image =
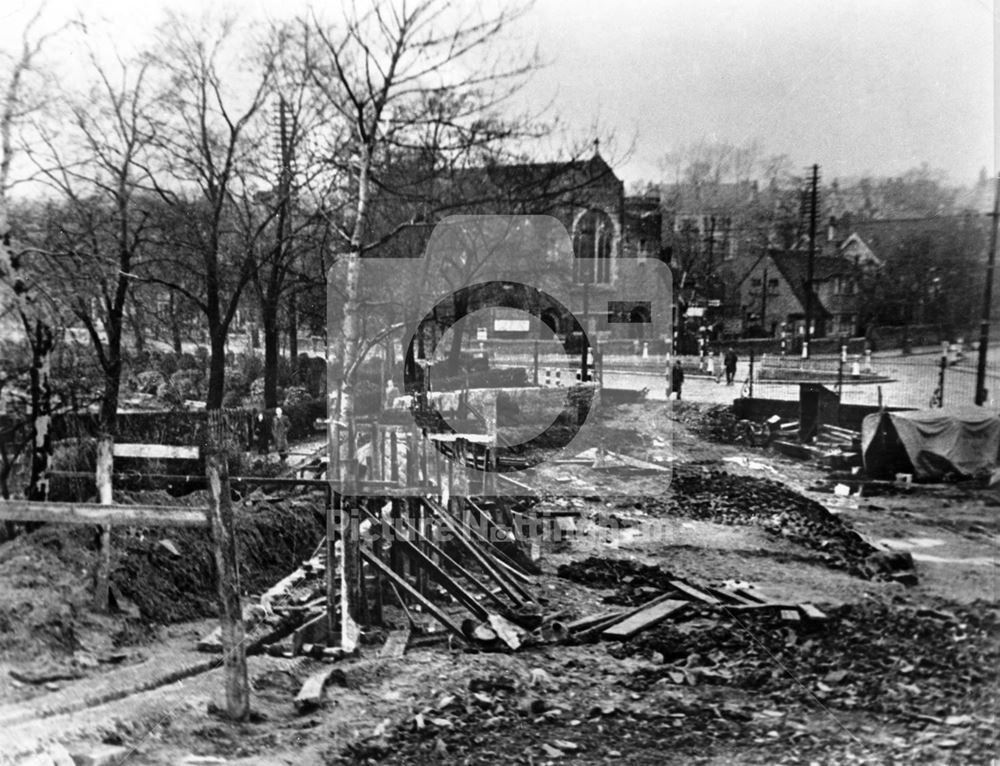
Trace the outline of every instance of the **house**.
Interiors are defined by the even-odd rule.
[[[737,333],[775,337],[784,334],[795,337],[804,334],[809,276],[809,238],[804,236],[787,253],[772,249],[765,255],[743,261],[743,270],[735,285],[739,315]],[[856,230],[843,238],[838,238],[836,221],[832,218],[826,235],[815,244],[811,290],[811,333],[812,337],[837,336],[853,336],[861,333],[862,298],[860,284],[864,275],[882,268],[883,261]]]

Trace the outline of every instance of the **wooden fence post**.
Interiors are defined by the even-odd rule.
[[[348,653],[356,650],[360,636],[361,604],[361,569],[359,526],[360,522],[359,500],[356,481],[358,468],[356,430],[354,421],[348,421],[347,456],[348,465],[340,505],[340,522],[339,527],[341,546],[340,575],[340,603],[341,615],[340,636],[341,648]]]
[[[228,464],[222,412],[216,409],[208,411],[208,426],[206,456],[206,472],[210,493],[207,515],[213,538],[220,612],[222,649],[224,661],[227,715],[231,720],[245,720],[249,713],[249,690],[245,649],[245,635],[240,600],[237,545],[228,471]]]
[[[111,505],[113,501],[113,438],[108,434],[103,433],[98,436],[95,476],[99,503],[103,505]],[[111,525],[101,525],[99,560],[96,579],[94,598],[94,609],[103,612],[108,611],[111,567]]]

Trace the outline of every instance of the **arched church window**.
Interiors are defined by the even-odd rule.
[[[614,229],[610,216],[602,210],[592,209],[582,215],[574,228],[574,278],[576,282],[607,283],[611,281],[611,260]]]

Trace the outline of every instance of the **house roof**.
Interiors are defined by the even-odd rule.
[[[806,305],[806,285],[808,274],[808,258],[798,251],[788,253],[771,253],[770,258],[792,290],[793,294],[802,307]],[[838,256],[815,256],[813,267],[813,282],[824,281],[843,274],[849,274],[852,270],[852,263]],[[814,289],[812,293],[813,307],[827,317],[831,315],[830,307],[825,306]]]
[[[591,158],[557,162],[517,163],[513,164],[498,163],[468,168],[456,172],[451,179],[451,192],[458,197],[475,197],[498,198],[513,206],[526,205],[537,210],[564,204],[587,205],[594,190],[602,187],[611,188],[620,195],[623,189],[623,183],[599,153],[595,152]],[[492,188],[484,195],[482,188],[484,182]],[[470,189],[474,189],[478,192],[470,195]]]

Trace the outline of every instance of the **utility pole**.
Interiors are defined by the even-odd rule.
[[[762,331],[766,331],[766,317],[767,303],[768,281],[768,271],[765,266],[763,273],[761,304],[761,315],[760,319]]]
[[[283,263],[284,254],[290,248],[291,214],[291,201],[294,159],[293,134],[299,129],[284,97],[280,95],[278,107],[278,139],[279,183],[278,187],[279,205],[276,230],[279,262]],[[288,318],[289,356],[293,365],[297,362],[298,350],[298,329],[295,287],[289,291],[288,304]]]
[[[814,271],[816,233],[819,168],[818,164],[814,164],[812,170],[810,205],[809,243],[805,297],[805,313],[804,344],[802,354],[802,358],[808,358],[811,336]]]
[[[1000,176],[998,174],[995,195],[994,206],[990,221],[990,241],[988,255],[980,331],[975,398],[975,405],[983,405],[986,400],[985,380],[989,337],[989,329],[996,250],[997,246],[997,228],[1000,217]]]

